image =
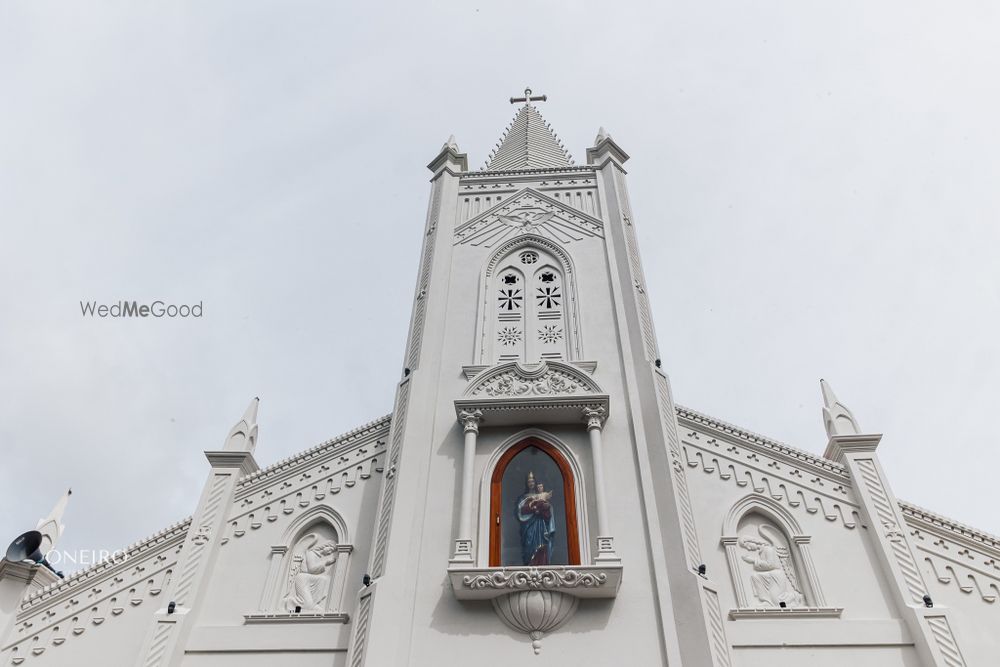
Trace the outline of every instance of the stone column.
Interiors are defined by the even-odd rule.
[[[267,576],[259,607],[259,611],[263,613],[275,612],[279,610],[276,603],[277,589],[283,584],[280,568],[283,562],[288,549],[287,545],[281,544],[271,546]]]
[[[472,563],[472,541],[473,529],[472,500],[474,481],[474,468],[477,438],[479,430],[479,424],[482,419],[482,411],[467,411],[462,410],[459,419],[463,426],[464,436],[463,472],[461,489],[459,531],[451,561],[453,563]]]
[[[353,550],[353,545],[347,544],[339,544],[337,548],[339,552],[333,579],[332,598],[335,596],[336,604],[329,604],[330,611],[336,613],[342,613],[346,614],[346,610],[344,606],[344,599],[347,586],[347,575],[349,571],[350,560],[350,556]]]
[[[596,408],[584,408],[583,413],[586,423],[591,445],[594,480],[594,490],[597,512],[598,534],[597,540],[598,552],[595,561],[603,563],[610,561],[621,562],[615,551],[613,540],[607,521],[606,491],[604,478],[603,459],[603,444],[602,439],[603,425],[606,418],[606,410],[602,407]]]

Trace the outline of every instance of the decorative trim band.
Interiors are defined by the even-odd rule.
[[[601,566],[556,566],[545,568],[528,567],[484,568],[471,568],[454,567],[447,570],[457,599],[488,599],[519,591],[558,591],[576,597],[599,598],[615,598],[621,581],[622,569],[621,565]]]

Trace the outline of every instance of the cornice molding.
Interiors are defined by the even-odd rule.
[[[189,517],[123,549],[124,557],[106,560],[77,572],[25,598],[20,607],[22,611],[31,609],[46,601],[46,607],[50,606],[76,591],[81,584],[86,584],[100,576],[108,575],[134,567],[136,563],[134,559],[140,556],[145,557],[154,555],[174,546],[180,546],[186,537],[192,519]]]
[[[244,624],[275,624],[324,623],[340,623],[347,624],[350,620],[349,615],[345,613],[309,613],[266,613],[244,614]]]
[[[765,618],[769,619],[794,617],[805,618],[839,618],[844,608],[828,607],[802,607],[800,608],[745,608],[733,609],[729,611],[729,618],[733,620],[749,618]]]
[[[883,434],[844,434],[831,436],[824,454],[824,458],[843,464],[846,456],[853,453],[875,453]]]
[[[305,462],[311,462],[320,457],[329,454],[341,453],[344,448],[352,448],[358,444],[361,439],[376,435],[382,430],[387,430],[392,418],[391,414],[365,424],[357,428],[335,437],[296,455],[280,460],[269,466],[240,479],[237,486],[238,494],[244,493],[247,487],[258,483],[264,480],[274,478],[283,473],[290,472],[298,465]]]
[[[204,452],[206,457],[213,469],[220,468],[237,468],[242,476],[248,475],[259,470],[259,466],[256,462],[251,452],[241,451],[217,450],[209,450]]]
[[[905,501],[899,501],[899,505],[907,524],[915,528],[919,528],[953,540],[966,547],[982,550],[1000,559],[1000,537],[978,530]]]
[[[609,136],[605,136],[602,140],[592,147],[588,148],[586,152],[588,164],[592,165],[601,160],[601,167],[608,159],[600,159],[606,155],[615,162],[619,166],[623,164],[629,159],[629,155]]]
[[[460,153],[451,146],[446,145],[441,151],[427,166],[430,171],[435,172],[435,178],[442,168],[448,168],[447,165],[454,165],[458,169],[450,170],[454,176],[468,171],[468,161],[466,153]]]
[[[463,173],[461,178],[485,178],[499,176],[507,177],[522,176],[527,176],[541,174],[573,173],[588,172],[595,172],[594,166],[588,165],[575,165],[573,166],[567,166],[540,168],[535,168],[519,170],[497,170],[489,171],[483,170]]]
[[[454,567],[447,569],[456,598],[463,600],[484,600],[522,591],[555,591],[575,597],[586,598],[615,598],[621,583],[622,565],[570,565],[566,566],[532,567],[470,568]]]
[[[0,557],[0,579],[10,579],[21,582],[37,591],[60,582],[59,578],[53,572],[43,565],[25,561],[17,562],[8,560]]]
[[[844,480],[848,475],[846,468],[841,464],[826,459],[725,422],[682,406],[675,406],[678,418],[695,425],[703,426],[719,434],[737,438],[742,441],[763,447],[773,455],[777,455],[783,457],[785,461],[808,465],[814,469],[836,474],[838,481]]]

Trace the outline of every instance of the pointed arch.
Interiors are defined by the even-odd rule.
[[[770,517],[776,522],[783,525],[791,538],[802,534],[801,527],[793,515],[781,504],[766,495],[755,493],[743,497],[731,507],[724,520],[723,535],[735,535],[737,531],[739,522],[745,515],[755,510]]]
[[[330,506],[319,504],[311,507],[299,515],[284,531],[282,541],[287,544],[305,534],[310,526],[325,521],[334,529],[340,543],[351,544],[346,523],[340,514]]]
[[[580,329],[579,304],[575,269],[570,256],[560,244],[535,234],[526,234],[503,243],[488,256],[481,275],[476,337],[475,363],[491,365],[500,361],[516,360],[533,363],[545,358],[562,358],[567,361],[582,359],[582,339]],[[515,271],[520,273],[524,299],[518,309],[509,299],[514,294],[502,295],[500,290],[513,288],[499,283]],[[551,281],[540,269],[550,266]],[[512,306],[505,312],[498,312],[501,303]],[[536,252],[534,260],[521,256],[532,251]],[[532,343],[526,343],[530,335]],[[518,352],[510,351],[517,346]],[[517,340],[519,334],[524,341]]]

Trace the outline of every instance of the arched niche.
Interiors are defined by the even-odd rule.
[[[580,487],[582,482],[578,466],[566,456],[564,447],[557,446],[549,439],[539,435],[528,435],[499,448],[484,475],[488,490],[485,518],[488,537],[488,563],[490,567],[512,566],[579,565],[581,561]]]
[[[795,517],[783,506],[766,495],[754,493],[742,498],[731,507],[724,520],[722,540],[731,576],[738,609],[769,609],[821,608],[826,605],[809,549],[811,538],[803,532]]]
[[[267,572],[259,610],[268,614],[296,616],[305,614],[310,616],[338,614],[343,611],[345,581],[350,555],[353,550],[347,526],[342,517],[333,509],[324,505],[317,505],[304,512],[286,528],[280,542],[271,546]]]

